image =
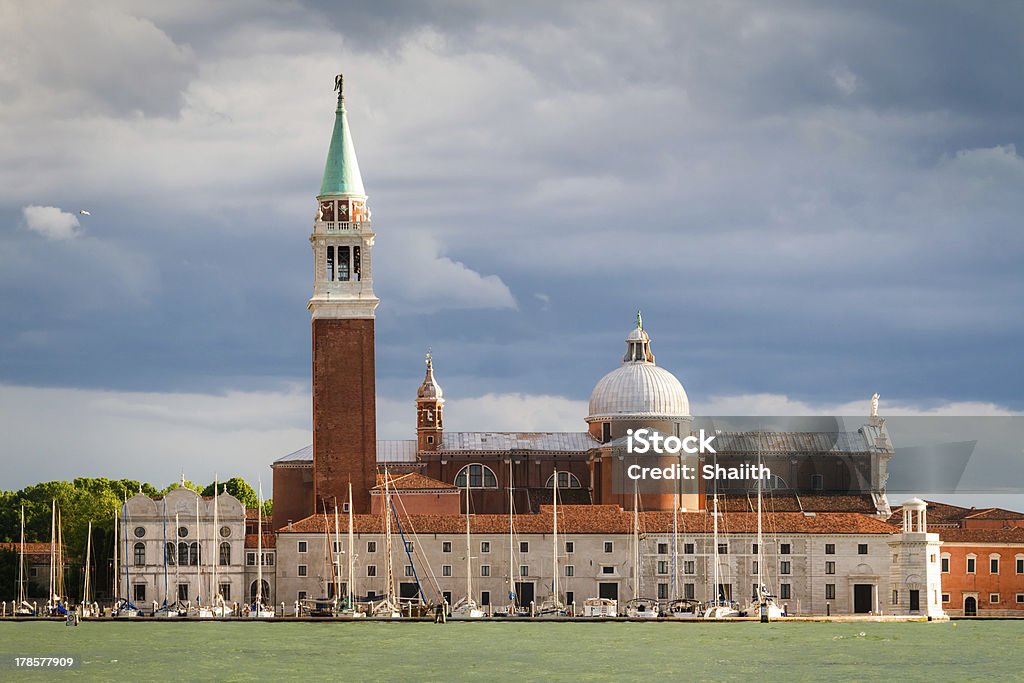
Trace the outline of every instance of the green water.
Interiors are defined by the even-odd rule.
[[[452,623],[442,626],[426,623],[87,623],[73,629],[58,623],[6,623],[0,624],[0,680],[75,678],[140,681],[178,680],[235,681],[250,680],[392,680],[471,681],[542,680],[552,681],[655,680],[761,681],[1020,680],[1024,677],[1024,622],[880,623],[797,623],[765,625],[754,623]],[[71,670],[28,671],[11,667],[12,655],[75,656],[82,666]]]

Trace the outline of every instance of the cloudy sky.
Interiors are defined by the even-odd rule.
[[[231,475],[269,479],[269,462],[310,442],[308,297],[313,273],[308,238],[333,119],[335,74],[344,71],[349,117],[375,222],[379,437],[409,438],[424,350],[432,348],[451,429],[580,429],[593,383],[617,364],[637,309],[642,307],[658,362],[681,377],[696,414],[866,414],[870,393],[879,391],[883,413],[1008,414],[1022,411],[1024,151],[1024,5],[1014,2],[668,3],[288,2],[0,2],[0,488],[80,475],[131,476],[159,483]]]

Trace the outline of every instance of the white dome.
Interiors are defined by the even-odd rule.
[[[676,418],[689,416],[689,402],[683,386],[673,374],[651,363],[643,362],[629,362],[604,376],[593,389],[589,404],[589,421],[597,418],[627,416]]]
[[[632,416],[650,418],[680,418],[690,416],[688,398],[682,385],[673,374],[657,366],[650,350],[650,339],[643,327],[638,313],[637,325],[627,338],[627,350],[622,366],[606,375],[597,383],[590,397],[588,422],[597,421],[602,418],[611,418]]]

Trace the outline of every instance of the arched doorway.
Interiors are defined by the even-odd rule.
[[[964,616],[977,616],[977,599],[972,596],[967,596],[964,601]]]
[[[270,588],[269,584],[266,580],[262,580],[262,599],[265,604],[270,604],[272,601],[272,597],[270,593]],[[255,602],[257,595],[257,581],[252,581],[250,588],[249,602]]]

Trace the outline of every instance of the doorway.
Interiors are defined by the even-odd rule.
[[[920,590],[911,589],[909,592],[910,607],[909,608],[911,612],[915,612],[920,611]]]
[[[974,596],[970,596],[965,598],[964,603],[964,616],[977,616],[977,600]]]
[[[873,602],[873,584],[854,584],[854,613],[860,614],[864,614],[872,612]]]
[[[605,599],[618,600],[618,583],[607,582],[599,583],[599,597]]]
[[[535,600],[534,583],[532,582],[516,582],[515,586],[519,606],[529,606],[529,604]]]

